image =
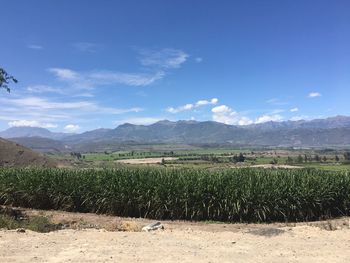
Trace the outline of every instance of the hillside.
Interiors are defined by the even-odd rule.
[[[10,139],[33,149],[42,152],[49,152],[80,151],[84,152],[121,150],[129,145],[146,144],[179,144],[212,145],[217,144],[235,146],[267,146],[300,147],[317,146],[315,147],[350,146],[350,117],[344,116],[337,116],[329,118],[323,119],[292,121],[270,122],[241,126],[230,125],[212,121],[173,121],[163,120],[150,125],[136,125],[128,123],[120,125],[114,129],[99,129],[73,135],[67,134],[61,134],[59,139],[57,134],[41,128],[23,127],[16,127],[16,134],[23,134],[18,138],[12,138]],[[1,133],[11,134],[10,129]]]
[[[0,138],[0,167],[55,167],[56,163],[52,160],[27,148],[13,142],[8,141]]]
[[[10,138],[7,140],[15,142],[21,145],[31,149],[37,152],[48,153],[57,153],[66,151],[70,151],[70,147],[66,145],[62,141],[50,139],[51,138],[37,137],[18,137],[14,138]]]

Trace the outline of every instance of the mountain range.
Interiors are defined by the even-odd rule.
[[[119,149],[121,145],[140,144],[189,144],[208,145],[215,144],[237,146],[296,146],[300,147],[313,146],[318,146],[322,147],[331,146],[343,146],[350,145],[350,117],[346,116],[337,116],[323,119],[275,122],[268,122],[243,126],[230,125],[211,121],[198,122],[198,121],[174,121],[163,120],[150,125],[136,125],[127,123],[120,125],[114,129],[98,129],[78,134],[55,133],[43,128],[23,127],[13,127],[0,133],[0,137],[7,138],[26,146],[43,152],[52,151],[70,151],[74,150],[85,151],[99,151]]]
[[[21,126],[19,127],[12,127],[4,131],[0,132],[0,137],[4,138],[8,138],[29,137],[39,137],[46,138],[55,139],[59,140],[74,134],[70,133],[60,133],[52,132],[47,129],[38,127]]]

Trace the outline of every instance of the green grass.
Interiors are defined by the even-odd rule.
[[[59,229],[59,226],[57,225],[52,224],[47,217],[40,216],[36,216],[29,218],[24,219],[22,220],[18,220],[14,218],[7,215],[1,215],[0,213],[0,229],[2,228],[9,229],[7,230],[22,228],[27,229],[38,232],[45,233]]]
[[[0,203],[4,204],[42,209],[57,209],[71,211],[104,213],[122,216],[143,217],[158,219],[174,219],[241,222],[302,221],[345,215],[349,215],[350,207],[350,172],[331,172],[312,169],[304,170],[289,170],[239,169],[220,169],[214,170],[192,169],[150,168],[124,168],[104,170],[25,169],[0,169]]]
[[[179,151],[175,151],[176,154],[181,155],[199,155],[210,154],[217,155],[230,154],[249,153],[252,151],[248,149],[221,148],[209,148],[207,149],[199,149],[193,150]]]
[[[232,154],[247,153],[251,151],[249,150],[229,149],[211,148],[209,149],[205,149],[183,150],[173,150],[175,151],[168,150],[160,151],[162,150],[156,151],[142,151],[138,150],[132,151],[119,151],[107,154],[103,153],[89,153],[85,154],[85,161],[109,161],[125,159],[143,158],[162,157],[167,157],[171,156],[180,157],[196,157],[200,158],[201,155],[208,155],[208,154],[217,156],[221,156],[227,154]]]
[[[323,170],[332,171],[350,171],[350,164],[346,164],[338,163],[340,164],[334,163],[303,163],[302,165],[303,167],[312,168]]]

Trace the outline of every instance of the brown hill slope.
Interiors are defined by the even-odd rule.
[[[0,138],[0,167],[56,167],[57,164],[52,160],[42,155],[20,145]]]

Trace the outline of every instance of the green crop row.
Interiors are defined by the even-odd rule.
[[[213,220],[218,221],[241,222],[302,221],[314,220],[350,214],[350,175],[348,171],[340,172],[330,172],[313,169],[281,170],[248,169],[229,169],[214,171],[195,169],[147,168],[124,168],[105,170],[26,169],[0,169],[0,204],[20,206],[41,209],[57,209],[70,211],[104,213],[121,216],[142,217],[158,219]]]

